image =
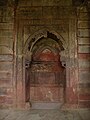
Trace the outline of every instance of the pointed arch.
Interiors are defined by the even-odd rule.
[[[54,53],[55,54],[60,52],[54,48],[53,48],[50,46],[43,46],[45,47],[41,46],[35,53],[35,54],[40,53],[46,49],[47,49]]]
[[[30,52],[31,52],[33,48],[33,47],[36,43],[38,41],[43,38],[50,38],[56,41],[60,46],[62,50],[66,49],[64,48],[65,42],[64,38],[55,31],[47,29],[43,29],[38,31],[37,31],[32,35],[29,36],[25,43],[23,53],[25,54],[28,49]]]

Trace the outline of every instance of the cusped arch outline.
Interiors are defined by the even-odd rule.
[[[46,49],[50,50],[51,52],[55,54],[59,54],[59,51],[54,48],[50,46],[43,46],[45,47],[41,46],[34,54],[35,55],[38,53],[39,54]]]
[[[47,29],[43,29],[36,31],[34,34],[29,36],[25,43],[23,51],[24,55],[26,53],[29,48],[30,53],[32,51],[33,47],[38,40],[42,38],[51,38],[57,41],[58,44],[62,44],[63,48],[64,48],[63,51],[65,48],[65,42],[64,38],[55,31]]]

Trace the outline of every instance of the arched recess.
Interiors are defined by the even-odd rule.
[[[59,47],[60,55],[61,58],[60,59],[62,63],[62,65],[66,63],[66,60],[68,56],[68,45],[65,39],[59,34],[57,34],[59,33],[50,29],[44,28],[46,29],[42,29],[37,31],[33,34],[29,36],[24,45],[23,54],[24,58],[28,60],[29,58],[29,62],[32,58],[32,51],[33,47],[37,42],[43,38],[50,38],[54,40],[54,41],[58,43]]]
[[[66,47],[65,41],[62,36],[61,36],[57,33],[55,31],[51,31],[46,29],[42,29],[44,30],[41,30],[37,32],[30,36],[29,37],[26,42],[24,48],[23,52],[24,56],[25,69],[26,75],[24,76],[26,76],[25,80],[26,78],[25,86],[26,84],[25,89],[27,86],[26,94],[25,92],[26,96],[26,101],[30,101],[31,103],[30,95],[28,91],[30,91],[30,87],[27,85],[32,84],[30,81],[31,77],[30,79],[31,75],[33,79],[33,75],[30,74],[31,70],[34,71],[30,68],[32,68],[36,67],[32,65],[39,64],[39,67],[37,68],[35,68],[35,72],[39,70],[41,73],[41,69],[38,69],[41,67],[42,69],[42,63],[44,62],[45,65],[50,66],[49,64],[51,64],[50,62],[52,61],[57,67],[58,68],[59,65],[60,67],[61,68],[57,69],[53,72],[55,76],[58,77],[58,75],[58,74],[55,74],[56,73],[55,71],[56,71],[60,73],[59,70],[62,69],[64,74],[64,79],[66,80],[65,77],[65,73],[66,59],[61,59],[66,57],[65,55]],[[45,56],[43,60],[37,60],[38,57],[39,59],[41,54],[46,55],[50,55],[54,56],[50,59],[45,60]],[[62,99],[66,99],[65,98],[65,89],[64,87],[63,90],[64,94],[61,95],[63,96]],[[66,81],[65,81],[63,85],[63,82],[61,82],[62,86],[64,85],[65,88]],[[50,72],[51,74],[54,67],[51,68],[53,69],[49,71],[49,76],[50,74]],[[48,93],[49,95],[52,93]],[[62,73],[60,74],[59,75],[59,76],[62,74]],[[51,77],[53,75],[52,73]],[[63,100],[64,103],[65,100]],[[55,58],[57,59],[52,59]],[[62,54],[63,52],[64,54]],[[62,56],[64,55],[64,57]],[[35,74],[37,74],[36,72]],[[39,74],[40,76],[40,73]],[[46,73],[45,74],[46,76]],[[43,75],[44,77],[44,74]],[[35,79],[35,76],[34,77]]]

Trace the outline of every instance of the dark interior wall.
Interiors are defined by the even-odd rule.
[[[8,1],[0,0],[0,107],[12,107],[12,106],[16,107],[16,105],[19,107],[23,107],[25,103],[25,92],[23,92],[25,88],[24,81],[25,77],[24,76],[24,67],[23,52],[22,52],[25,44],[29,36],[34,34],[40,30],[44,29],[48,29],[52,31],[54,31],[62,36],[64,40],[63,45],[64,45],[65,51],[61,53],[62,57],[62,60],[66,60],[67,66],[67,92],[68,90],[67,97],[67,102],[71,104],[71,103],[76,104],[76,103],[81,107],[90,107],[90,102],[89,104],[90,96],[89,88],[90,64],[90,17],[89,19],[90,13],[89,15],[90,10],[89,5],[90,7],[88,0],[84,4],[89,7],[83,7],[82,4],[83,1],[77,3],[73,2],[70,0],[40,0],[40,2],[37,1],[39,0],[20,0],[15,2],[19,4],[16,4],[9,0]]]

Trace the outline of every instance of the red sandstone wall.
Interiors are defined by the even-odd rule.
[[[14,107],[20,107],[18,108],[24,107],[25,109],[25,84],[24,67],[23,55],[22,51],[26,41],[29,36],[33,34],[37,31],[46,27],[47,28],[57,31],[66,41],[65,45],[67,50],[66,56],[67,64],[67,75],[66,73],[67,81],[67,92],[66,96],[67,100],[66,99],[67,103],[71,104],[78,104],[79,107],[90,107],[90,16],[90,11],[89,4],[87,8],[86,7],[82,7],[78,9],[77,10],[77,17],[76,14],[75,9],[73,9],[71,5],[72,5],[71,0],[69,2],[64,0],[57,4],[57,3],[50,2],[48,5],[46,1],[42,7],[42,2],[36,2],[38,1],[32,3],[24,0],[20,0],[19,4],[18,5],[16,13],[17,13],[17,17],[15,16],[14,5],[10,3],[9,4],[8,6],[0,6],[0,108],[5,107],[12,107],[14,104]],[[56,7],[57,5],[61,5],[61,7]],[[67,48],[67,46],[69,46],[69,51]],[[31,5],[28,7],[26,6]],[[65,7],[64,5],[65,2]],[[34,7],[31,6],[33,5]]]
[[[12,107],[13,103],[14,96],[13,95],[13,79],[14,81],[13,74],[13,55],[14,45],[13,47],[14,43],[14,9],[11,4],[10,6],[5,4],[6,5],[2,4],[1,3],[0,10],[0,108],[3,108]],[[0,2],[2,2],[1,0]]]
[[[63,68],[59,59],[60,57],[58,53],[54,53],[51,51],[46,49],[41,52],[42,53],[37,52],[37,54],[35,54],[34,58],[33,58],[31,66],[28,70],[29,70],[28,72],[30,76],[29,79],[30,77],[29,81],[30,79],[30,84],[28,84],[30,92],[31,93],[28,92],[29,95],[30,93],[30,96],[29,100],[31,103],[36,102],[42,102],[40,103],[44,102],[55,103],[59,103],[63,104],[65,102],[64,99],[65,101],[64,94],[66,93],[64,93],[66,77],[64,76],[66,76],[64,72],[64,66]],[[47,40],[48,42],[48,39]]]
[[[90,107],[90,10],[89,10],[90,8],[86,7],[82,8],[84,9],[80,9],[79,7],[77,15],[78,19],[77,27],[78,33],[77,32],[78,44],[78,63],[79,65],[78,68],[79,66],[78,70],[79,68],[78,73],[79,71],[78,75],[79,73],[78,89],[78,98],[79,102],[78,100],[79,103],[78,103],[80,107]]]

